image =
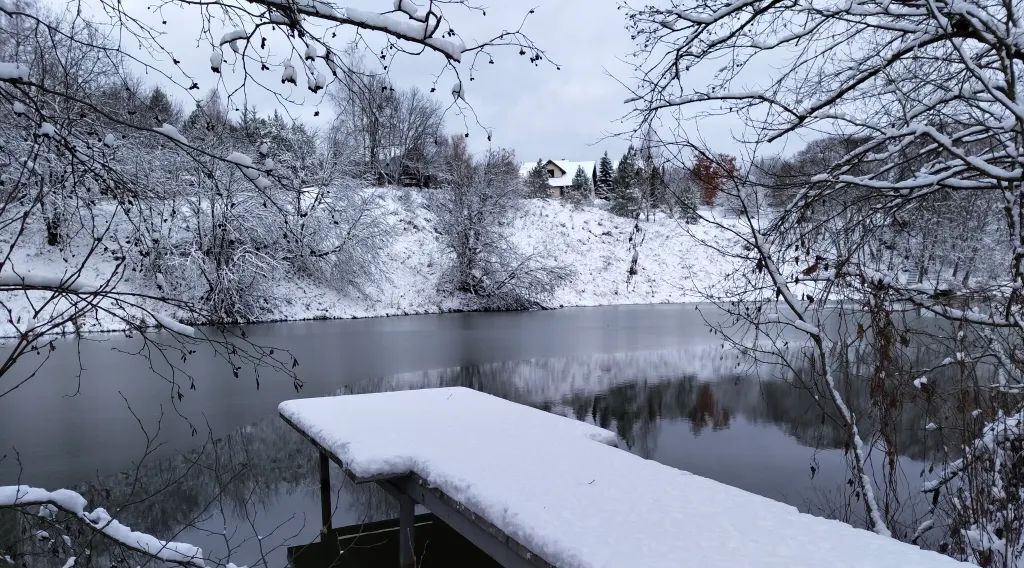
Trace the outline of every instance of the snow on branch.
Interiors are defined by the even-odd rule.
[[[183,324],[168,316],[157,313],[152,313],[154,319],[163,327],[177,334],[191,337],[195,337],[195,330],[193,327]]]
[[[396,38],[420,44],[440,53],[448,59],[459,62],[466,48],[464,44],[451,30],[445,33],[448,37],[441,37],[437,35],[443,18],[440,14],[432,11],[422,14],[415,12],[407,2],[398,3],[399,11],[404,18],[389,14],[381,14],[376,12],[349,7],[334,7],[330,3],[317,0],[250,0],[250,2],[276,9],[286,14],[292,13],[317,18],[370,30],[379,31]]]
[[[1024,410],[1014,414],[1008,415],[1001,414],[991,422],[986,425],[979,436],[967,450],[962,458],[956,460],[944,467],[938,476],[924,483],[921,490],[926,493],[935,492],[960,475],[970,464],[974,460],[985,454],[996,452],[998,446],[1024,438]]]
[[[183,145],[188,145],[187,139],[180,133],[176,127],[165,123],[161,127],[153,128],[153,130]]]
[[[51,506],[66,512],[102,535],[130,549],[156,559],[182,566],[205,568],[202,549],[185,543],[162,541],[151,535],[135,531],[117,521],[104,508],[97,508],[91,511],[86,511],[87,501],[80,493],[65,489],[50,491],[23,485],[15,486],[0,486],[0,508],[22,508],[32,506]]]
[[[77,277],[68,277],[67,275],[42,271],[27,271],[20,274],[9,272],[0,274],[0,290],[4,291],[34,289],[42,289],[63,290],[83,294],[89,294],[98,292],[100,287],[91,283],[83,282]]]
[[[29,70],[28,66],[18,63],[4,62],[0,62],[0,81],[27,81],[29,76]]]

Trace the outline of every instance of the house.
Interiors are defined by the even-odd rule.
[[[549,176],[548,183],[551,188],[551,197],[561,197],[565,192],[564,188],[571,185],[578,168],[582,168],[591,179],[592,184],[596,183],[597,161],[572,161],[563,159],[553,160],[548,159],[542,163]],[[526,162],[521,166],[520,175],[526,177],[532,169],[536,166],[536,162]]]

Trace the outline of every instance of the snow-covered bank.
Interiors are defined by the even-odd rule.
[[[699,292],[721,278],[729,268],[730,263],[699,243],[697,239],[726,239],[724,232],[704,225],[688,226],[678,220],[659,214],[650,221],[640,221],[646,235],[640,250],[639,272],[628,285],[626,279],[632,253],[628,242],[633,226],[633,220],[613,215],[597,207],[575,208],[558,200],[537,199],[523,201],[523,210],[512,227],[513,240],[523,251],[544,253],[573,269],[576,273],[544,306],[550,308],[610,305],[695,302],[703,299]],[[317,283],[294,281],[282,286],[273,317],[283,320],[366,317],[474,310],[472,298],[456,296],[439,291],[437,283],[446,261],[433,228],[433,216],[424,209],[417,193],[398,190],[380,190],[381,198],[386,202],[396,234],[386,262],[390,280],[380,290],[363,298],[338,292]]]
[[[511,228],[512,241],[524,252],[539,253],[574,270],[574,275],[544,305],[549,308],[585,306],[692,302],[702,300],[699,290],[709,288],[730,269],[730,262],[699,243],[700,239],[718,243],[728,238],[724,231],[705,224],[690,225],[661,214],[640,222],[645,234],[639,252],[638,272],[627,285],[627,274],[633,254],[628,243],[634,221],[611,214],[598,206],[577,208],[556,199],[525,200]],[[370,317],[479,310],[474,298],[442,291],[437,285],[448,260],[440,244],[433,215],[425,209],[422,197],[416,190],[374,189],[392,229],[392,240],[382,260],[384,280],[368,286],[363,293],[339,289],[327,283],[299,277],[288,278],[277,285],[265,312],[256,322]],[[23,247],[13,265],[20,271],[40,270],[60,274],[63,267],[77,266],[73,253],[44,245],[41,235],[37,247]],[[30,298],[14,294],[4,302],[12,309],[14,325],[0,323],[0,336],[17,336],[25,322],[33,321]],[[160,294],[156,280],[145,272],[127,271],[117,289],[127,293]],[[100,309],[77,323],[83,331],[110,331],[122,328],[124,324]],[[85,280],[103,282],[114,269],[114,261],[102,256],[89,264]]]

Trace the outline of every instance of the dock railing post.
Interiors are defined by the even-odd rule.
[[[400,538],[399,542],[400,550],[399,559],[401,568],[415,568],[415,519],[414,515],[415,511],[415,503],[411,497],[403,492],[399,494],[399,504]]]
[[[319,456],[320,484],[322,524],[321,533],[321,543],[332,549],[337,545],[332,536],[332,517],[331,494],[330,467],[330,461],[326,452],[320,451]]]

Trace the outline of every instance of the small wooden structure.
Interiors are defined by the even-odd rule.
[[[361,477],[351,472],[340,457],[322,445],[283,414],[282,419],[309,440],[318,449],[321,503],[321,545],[315,554],[321,558],[334,558],[342,547],[340,539],[348,535],[338,535],[332,526],[332,515],[330,461],[336,463],[355,484],[375,483],[399,503],[399,567],[412,568],[417,565],[415,505],[419,504],[428,509],[436,518],[455,531],[502,566],[508,568],[552,568],[553,566],[439,489],[433,488],[423,479],[414,473],[392,476]],[[380,527],[369,527],[368,531],[376,530]]]
[[[288,566],[295,568],[374,568],[395,566],[399,564],[400,544],[401,533],[398,519],[387,520],[357,524],[328,531],[322,541],[288,548]],[[453,566],[472,566],[476,568],[502,568],[492,558],[466,540],[463,536],[430,513],[415,515],[413,546],[417,568],[447,568]]]
[[[966,566],[950,558],[835,521],[801,513],[794,507],[642,458],[615,447],[616,435],[596,426],[464,388],[454,387],[284,401],[278,409],[283,419],[312,442],[319,452],[323,530],[321,543],[329,547],[340,543],[332,526],[330,462],[336,462],[355,483],[376,483],[399,503],[399,565],[406,568],[417,565],[415,506],[419,504],[501,566],[518,568],[636,566],[648,568],[765,566],[793,568],[858,568],[863,567],[936,568]],[[454,565],[478,565],[460,560]]]

